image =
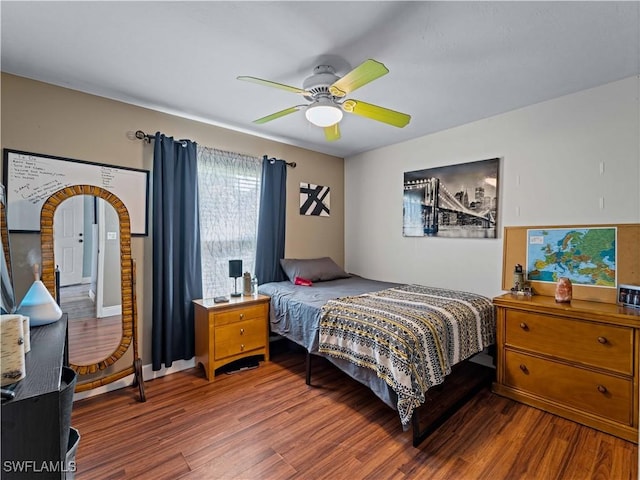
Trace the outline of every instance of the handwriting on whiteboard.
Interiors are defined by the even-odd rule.
[[[50,195],[65,187],[73,185],[92,185],[100,187],[118,196],[127,208],[130,216],[132,234],[147,235],[148,171],[128,168],[121,168],[108,165],[69,159],[55,158],[22,152],[4,151],[7,164],[7,219],[10,230],[27,231],[38,231],[40,227],[39,223],[40,211],[42,205]]]

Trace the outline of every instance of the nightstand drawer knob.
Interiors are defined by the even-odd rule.
[[[600,336],[599,338],[598,336],[598,342],[602,344],[607,344],[608,342],[607,338],[605,337]]]
[[[242,343],[240,347],[241,351],[244,351],[245,347],[244,343],[243,345]]]
[[[240,335],[243,335],[245,331],[244,328],[241,328],[240,331]]]
[[[526,365],[522,364],[521,363],[519,367],[521,371],[527,374],[528,373],[528,369],[527,369]]]
[[[606,387],[602,385],[598,385],[597,388],[600,393],[607,393],[607,389]]]
[[[239,316],[240,319],[243,319],[244,317],[244,313],[240,313]]]
[[[520,328],[526,331],[530,330],[529,329],[528,325],[526,323],[522,322],[520,324]]]

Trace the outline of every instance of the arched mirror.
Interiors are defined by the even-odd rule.
[[[99,187],[86,185],[74,185],[54,193],[44,202],[41,213],[42,282],[58,300],[62,309],[68,316],[68,333],[69,365],[80,375],[76,391],[91,389],[120,379],[134,373],[134,384],[139,386],[141,401],[145,400],[141,366],[137,348],[137,316],[135,292],[135,263],[131,257],[129,214],[125,206],[117,196]],[[125,369],[96,377],[96,373],[109,368],[125,355],[131,347],[133,351],[133,363]],[[83,381],[82,375],[91,376],[90,380]],[[58,274],[56,286],[56,269]]]
[[[68,339],[69,363],[76,365],[90,365],[98,363],[116,350],[121,341],[123,329],[122,316],[119,217],[114,207],[103,198],[87,195],[77,195],[64,200],[57,206],[54,216],[54,256],[59,275],[58,295],[61,309],[67,314],[69,323]]]

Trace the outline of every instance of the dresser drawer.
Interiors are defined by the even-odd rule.
[[[243,308],[236,308],[230,311],[226,312],[215,313],[215,325],[218,326],[241,321],[257,318],[265,318],[265,305],[256,305],[254,306],[250,306]]]
[[[217,360],[249,351],[265,347],[266,338],[265,333],[265,318],[255,318],[236,322],[229,324],[215,327],[215,359]]]
[[[511,346],[541,353],[629,375],[633,375],[633,328],[622,327],[512,310],[506,311],[505,344]]]
[[[531,393],[562,404],[628,425],[632,424],[632,391],[633,381],[555,362],[507,350],[505,354],[505,384],[514,388]]]

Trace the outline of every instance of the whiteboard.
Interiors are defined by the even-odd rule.
[[[40,214],[42,206],[49,196],[62,188],[73,185],[91,185],[100,187],[118,196],[127,208],[130,218],[132,235],[147,235],[149,182],[149,171],[71,159],[5,149],[4,154],[4,182],[7,188],[7,222],[9,230],[13,232],[40,232]]]

